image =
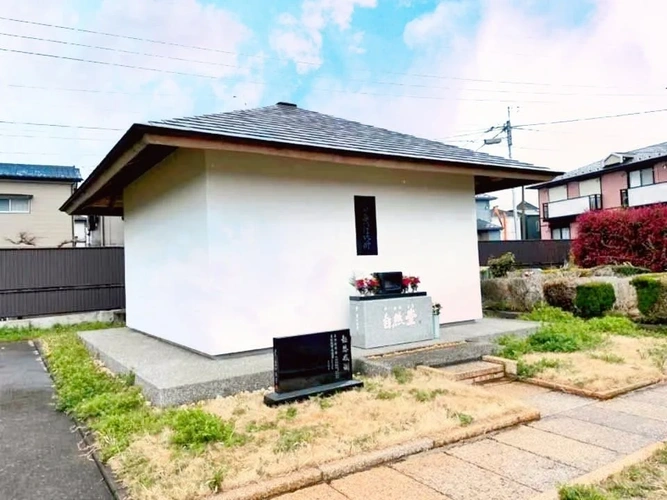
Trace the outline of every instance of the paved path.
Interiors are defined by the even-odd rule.
[[[45,371],[33,347],[26,343],[0,344],[0,500],[42,500],[108,500],[112,498],[95,463],[84,456],[78,448],[80,435],[72,432],[72,421],[65,415],[56,411],[53,406],[51,379]]]
[[[531,499],[563,482],[576,478],[655,442],[667,439],[667,385],[656,386],[605,402],[573,396],[526,384],[501,382],[487,387],[494,392],[517,396],[541,410],[542,416],[540,421],[449,447],[417,455],[391,465],[379,467],[280,497],[279,500],[401,500],[405,499],[474,500],[518,500]]]

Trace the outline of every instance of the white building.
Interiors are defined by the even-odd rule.
[[[557,172],[304,110],[286,102],[264,108],[133,125],[62,208],[70,214],[124,215],[127,319],[128,327],[209,355],[218,355],[272,347],[273,337],[349,329],[349,296],[355,293],[348,283],[354,274],[399,270],[422,278],[422,289],[443,305],[441,322],[471,321],[482,317],[479,277],[474,194],[552,179]]]

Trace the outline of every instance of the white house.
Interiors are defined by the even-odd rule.
[[[70,214],[124,215],[125,242],[127,327],[211,356],[272,347],[272,337],[349,329],[349,296],[355,293],[348,282],[353,275],[378,271],[402,271],[422,278],[421,288],[443,305],[441,321],[458,322],[482,318],[474,194],[553,179],[557,172],[298,108],[287,102],[261,108],[133,125],[61,209]]]

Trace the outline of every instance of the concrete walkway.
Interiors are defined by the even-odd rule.
[[[52,399],[53,391],[50,378],[44,369],[33,347],[26,343],[0,344],[0,498],[4,500],[32,500],[37,499],[60,500],[82,499],[91,500],[108,500],[112,497],[95,463],[86,457],[78,448],[80,436],[72,431],[73,422],[65,415],[55,410]]]
[[[563,482],[576,478],[653,443],[667,439],[667,385],[659,385],[606,402],[600,402],[525,384],[502,382],[485,386],[490,390],[520,398],[542,411],[542,420],[442,449],[417,455],[391,465],[379,467],[280,497],[279,500],[397,500],[401,499],[480,500],[518,500],[531,499]]]

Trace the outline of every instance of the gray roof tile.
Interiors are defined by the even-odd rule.
[[[487,221],[478,218],[477,221],[477,230],[480,231],[491,231],[500,230],[503,228],[502,227]]]
[[[186,131],[217,134],[222,136],[267,141],[309,147],[327,148],[333,150],[375,154],[414,159],[455,162],[522,169],[547,169],[530,164],[470,150],[389,130],[299,108],[286,102],[259,108],[189,117],[152,121],[148,125]]]
[[[667,156],[667,142],[665,142],[625,152],[615,151],[611,154],[627,155],[632,156],[621,164],[624,166],[654,158],[658,158]],[[570,180],[578,177],[595,173],[604,170],[604,160],[609,156],[608,154],[605,158],[565,173],[546,183],[543,183],[538,186],[553,185],[558,184],[565,180]]]

